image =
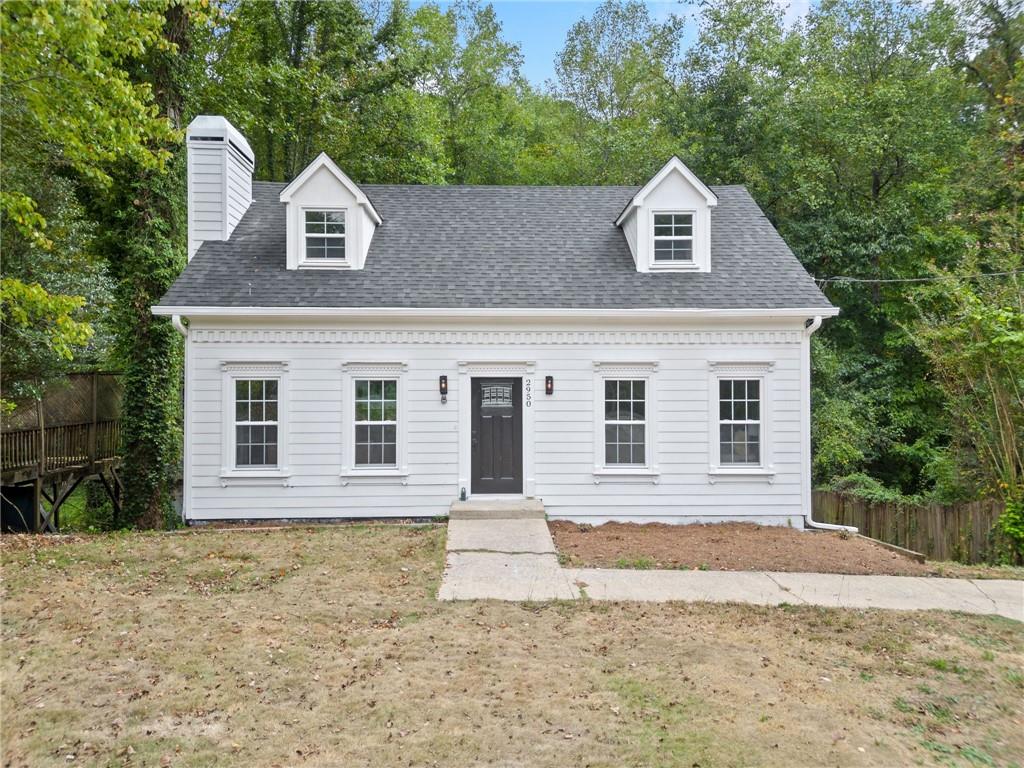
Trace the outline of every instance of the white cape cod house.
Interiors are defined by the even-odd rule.
[[[323,153],[290,184],[252,182],[253,154],[244,138],[222,117],[202,116],[188,130],[189,265],[153,312],[170,317],[186,338],[184,512],[187,521],[446,516],[454,499],[538,499],[549,516],[598,523],[609,520],[682,522],[742,520],[802,527],[810,523],[810,336],[834,309],[742,186],[708,187],[674,157],[644,187],[546,187],[357,185]]]

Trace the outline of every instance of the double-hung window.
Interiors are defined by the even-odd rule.
[[[306,209],[304,213],[304,260],[313,263],[332,263],[346,261],[346,219],[344,210],[314,210]]]
[[[370,467],[393,468],[397,466],[398,424],[398,380],[385,378],[355,378],[354,383],[354,444],[355,450],[354,463],[355,467]]]
[[[654,212],[653,219],[654,262],[670,264],[694,263],[694,240],[693,236],[694,214],[689,212]]]
[[[604,454],[606,467],[641,467],[647,465],[647,382],[643,379],[623,379],[604,379]]]
[[[760,379],[722,378],[719,382],[719,453],[721,466],[760,466],[762,462],[762,383]]]
[[[283,478],[289,476],[288,459],[288,362],[244,362],[224,361],[220,363],[222,374],[222,454],[221,477],[224,481],[242,482],[259,478]]]
[[[381,482],[381,478],[394,478],[404,483],[408,475],[405,454],[405,429],[408,410],[404,393],[404,377],[407,366],[403,363],[371,362],[352,362],[342,364],[343,377],[342,462],[341,474],[342,483],[363,482],[357,478],[374,478],[373,482]]]
[[[235,397],[235,467],[240,468],[276,468],[278,464],[278,379],[243,379],[239,378],[234,381]]]

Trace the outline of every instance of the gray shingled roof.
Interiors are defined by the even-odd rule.
[[[613,223],[637,187],[540,187],[362,185],[384,222],[374,235],[363,271],[286,270],[285,206],[277,200],[284,184],[259,182],[253,185],[254,201],[228,242],[205,242],[160,303],[164,307],[247,307],[560,308],[687,308],[728,309],[827,308],[831,306],[745,189],[737,186],[713,187],[720,201],[712,210],[711,273],[637,273],[622,231]]]

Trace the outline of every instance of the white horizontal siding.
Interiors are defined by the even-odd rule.
[[[187,453],[190,488],[187,513],[193,519],[380,517],[427,517],[445,514],[459,492],[459,398],[468,397],[469,376],[458,373],[460,361],[533,361],[532,441],[524,446],[533,455],[533,488],[551,516],[584,519],[688,520],[751,519],[799,523],[801,515],[801,344],[794,333],[787,342],[726,343],[709,333],[707,342],[629,344],[591,343],[455,343],[422,343],[308,342],[297,332],[294,341],[249,341],[244,334],[223,335],[232,341],[195,340],[200,324],[195,322],[189,343]],[[289,387],[289,478],[285,481],[222,479],[222,362],[288,362]],[[372,361],[404,363],[407,478],[341,478],[343,428],[342,363]],[[655,374],[658,479],[594,477],[594,430],[594,361],[658,362]],[[768,378],[769,439],[775,478],[709,478],[710,397],[708,360],[738,360],[774,363]],[[448,404],[440,404],[438,375],[449,376]],[[555,395],[543,395],[545,375],[555,376]]]

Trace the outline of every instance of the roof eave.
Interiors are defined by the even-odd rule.
[[[150,308],[155,316],[179,316],[306,318],[414,318],[444,317],[449,318],[617,318],[654,319],[683,318],[793,318],[834,317],[841,311],[836,307],[750,308],[490,308],[412,307],[228,307],[206,306],[169,306],[157,305]]]

